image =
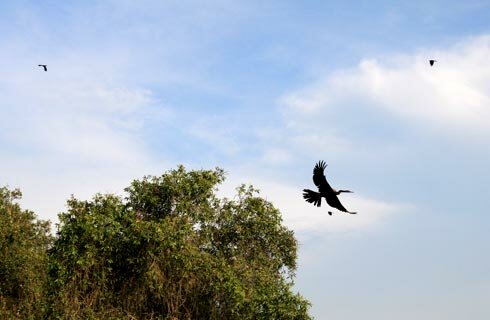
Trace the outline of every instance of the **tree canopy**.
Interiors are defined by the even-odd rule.
[[[67,201],[67,210],[59,215],[58,231],[52,245],[37,248],[47,254],[46,275],[43,312],[47,319],[310,319],[308,312],[309,303],[292,289],[297,256],[297,244],[292,231],[283,226],[280,213],[271,203],[260,197],[257,190],[250,186],[240,186],[235,197],[231,199],[216,197],[217,186],[225,179],[222,169],[186,171],[183,165],[158,177],[149,176],[132,182],[125,190],[125,196],[98,194],[88,201],[79,200],[73,197]],[[41,275],[44,268],[38,267]]]

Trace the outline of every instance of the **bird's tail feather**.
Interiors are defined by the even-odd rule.
[[[308,189],[304,189],[303,192],[304,192],[303,195],[304,198],[307,202],[312,203],[316,206],[319,207],[321,206],[321,197],[320,193]]]

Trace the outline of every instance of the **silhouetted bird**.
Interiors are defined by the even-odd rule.
[[[429,60],[430,66],[433,66],[436,61],[437,63],[437,60]]]
[[[43,65],[41,64],[37,66],[43,67],[44,71],[48,72],[47,71],[47,65]]]
[[[322,206],[321,205],[321,198],[324,197],[330,206],[344,212],[347,212],[351,214],[356,214],[356,212],[350,212],[346,210],[340,202],[337,196],[338,195],[343,192],[346,193],[353,193],[349,190],[336,190],[331,187],[328,183],[324,174],[324,170],[327,165],[324,161],[319,161],[315,166],[313,172],[313,179],[314,183],[318,188],[319,193],[308,189],[303,189],[303,196],[306,201],[313,204],[318,207]],[[329,211],[329,215],[333,214]]]

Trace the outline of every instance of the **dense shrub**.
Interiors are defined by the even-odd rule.
[[[3,186],[0,190],[0,319],[41,319],[44,311],[45,289],[47,274],[47,250],[51,241],[48,222],[36,220],[35,214],[27,210],[22,210],[16,200],[20,199],[22,195],[19,190],[10,190]]]

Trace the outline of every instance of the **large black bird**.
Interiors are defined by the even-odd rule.
[[[429,60],[430,67],[431,66],[433,66],[436,61],[437,63],[437,60]]]
[[[43,67],[44,71],[47,72],[47,65],[43,65],[41,64],[37,66]]]
[[[353,193],[349,190],[336,190],[331,187],[328,183],[324,174],[324,170],[327,165],[324,161],[319,161],[315,166],[313,172],[313,179],[314,183],[318,188],[319,193],[308,189],[303,189],[303,196],[306,201],[313,204],[318,207],[322,206],[321,205],[321,198],[324,197],[330,206],[339,210],[345,212],[352,214],[356,214],[356,212],[350,212],[346,210],[339,200],[337,196],[338,195],[343,192],[346,193]],[[329,210],[330,216],[332,214]]]

